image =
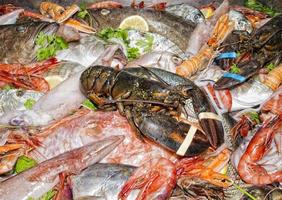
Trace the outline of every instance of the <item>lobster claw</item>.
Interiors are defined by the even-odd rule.
[[[133,118],[135,124],[140,132],[148,138],[158,143],[162,146],[171,151],[175,152],[179,155],[192,156],[197,155],[203,152],[209,148],[210,144],[204,133],[197,127],[184,122],[178,121],[170,116],[164,114],[156,113],[142,112],[144,113],[136,113],[134,120]]]
[[[254,75],[258,73],[258,71],[261,67],[261,66],[257,61],[253,60],[249,61],[238,64],[239,69],[240,69],[239,73],[230,73],[228,72],[223,75],[216,83],[215,81],[214,88],[217,90],[231,89],[245,82]]]

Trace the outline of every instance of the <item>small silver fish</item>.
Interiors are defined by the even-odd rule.
[[[176,71],[176,66],[180,65],[183,61],[182,59],[175,54],[173,54],[169,52],[164,51],[160,52],[155,51],[146,54],[137,59],[130,62],[126,65],[126,68],[137,67],[141,66],[148,67],[153,67],[158,68],[175,73]]]
[[[235,30],[246,31],[249,33],[250,33],[254,30],[253,29],[252,25],[248,20],[243,14],[239,12],[234,10],[230,10],[229,13],[229,18],[232,22],[233,20],[235,24]]]
[[[97,64],[104,64],[104,65],[108,64],[110,65],[113,59],[113,58],[117,52],[121,47],[117,44],[108,44],[99,38],[92,36],[81,38],[80,43],[71,45],[68,49],[65,49],[58,52],[56,58],[61,61],[66,61],[75,62],[86,67],[89,67],[90,65]]]
[[[12,111],[19,111],[28,109],[24,105],[28,99],[30,99],[36,101],[44,94],[36,91],[28,90],[15,89],[11,89],[9,90],[0,90],[0,116]]]
[[[198,9],[194,7],[187,4],[179,4],[175,5],[172,5],[166,8],[166,11],[171,14],[178,16],[182,18],[186,21],[191,21],[197,24],[205,21],[205,18],[202,12]]]

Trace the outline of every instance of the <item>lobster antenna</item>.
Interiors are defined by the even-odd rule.
[[[169,86],[170,85],[166,82],[160,77],[152,71],[146,67],[141,65],[137,65],[140,67],[144,69],[144,71],[145,69],[147,73],[152,75],[156,78],[161,82],[164,84]]]
[[[120,99],[118,100],[111,100],[107,102],[107,104],[111,104],[121,102],[131,102],[140,103],[144,103],[153,104],[160,105],[168,107],[174,107],[174,108],[178,107],[172,104],[168,104],[156,101],[142,100],[125,99]]]

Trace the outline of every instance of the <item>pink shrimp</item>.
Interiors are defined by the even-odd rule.
[[[138,195],[137,200],[153,199],[164,200],[170,197],[172,191],[176,184],[176,169],[173,162],[164,158],[154,158],[138,168],[125,184],[119,194],[119,199],[125,200],[131,191],[137,189],[141,189]]]
[[[262,166],[257,163],[263,158],[270,148],[272,142],[276,134],[281,133],[282,129],[282,123],[281,116],[280,116],[268,121],[264,123],[263,127],[258,130],[251,140],[246,150],[242,156],[239,162],[238,167],[238,172],[241,178],[246,182],[250,184],[257,185],[264,185],[282,181],[282,170],[270,173]]]

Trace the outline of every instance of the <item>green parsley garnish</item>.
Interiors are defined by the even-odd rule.
[[[153,35],[147,34],[145,36],[145,40],[138,40],[136,44],[139,47],[143,49],[144,49],[145,52],[150,52],[152,49],[152,47],[154,43],[154,39]]]
[[[82,106],[90,110],[96,110],[96,108],[94,104],[88,99],[86,99],[82,104]]]
[[[83,19],[88,15],[89,15],[88,11],[86,10],[81,10],[83,11],[79,11],[77,15],[77,17]]]
[[[18,173],[17,174],[27,170],[37,165],[37,162],[34,160],[28,157],[24,156],[20,156],[17,161],[15,167],[14,171],[16,172],[14,173]]]
[[[274,63],[269,63],[266,67],[268,72],[272,71],[275,67]]]
[[[50,190],[45,194],[41,197],[40,196],[39,200],[52,200],[54,196],[55,196],[57,192],[54,190],[52,189]]]
[[[108,28],[104,28],[106,29],[101,30],[98,34],[99,37],[107,41],[108,40],[112,38],[116,38],[121,40],[125,45],[127,53],[127,58],[130,60],[138,58],[140,56],[140,52],[138,48],[133,48],[129,46],[128,34],[128,30],[117,28],[119,29]]]
[[[138,48],[133,48],[129,47],[128,49],[127,47],[127,53],[128,55],[127,56],[129,60],[132,60],[138,58],[140,56],[140,52]]]
[[[56,194],[57,193],[56,190],[51,189],[50,191],[49,189],[49,191],[39,198],[35,199],[31,197],[28,198],[28,200],[52,200],[53,198]]]
[[[79,7],[80,7],[80,11],[77,13],[77,17],[83,19],[85,19],[86,16],[90,17],[90,15],[88,11],[87,10],[86,4],[85,3],[81,3]]]
[[[252,120],[256,122],[258,125],[260,123],[260,119],[258,113],[256,112],[250,112],[249,115],[251,119]]]
[[[68,48],[68,43],[61,37],[53,35],[46,35],[45,33],[41,32],[40,32],[37,37],[35,43],[39,47],[36,53],[37,59],[39,61],[47,59],[54,56],[58,50],[60,50]]]
[[[245,6],[253,10],[265,13],[270,16],[272,17],[278,14],[280,14],[271,8],[267,6],[256,0],[245,0]]]
[[[128,36],[128,31],[123,29],[118,28],[116,29],[110,28],[106,28],[102,30],[98,33],[98,36],[105,40],[111,39],[112,38],[116,38],[120,39],[125,42],[125,44],[129,45]]]
[[[231,67],[230,72],[236,74],[240,73],[240,69],[234,62]]]
[[[26,100],[24,104],[25,108],[29,110],[31,110],[33,106],[36,102],[34,99],[30,98]]]

